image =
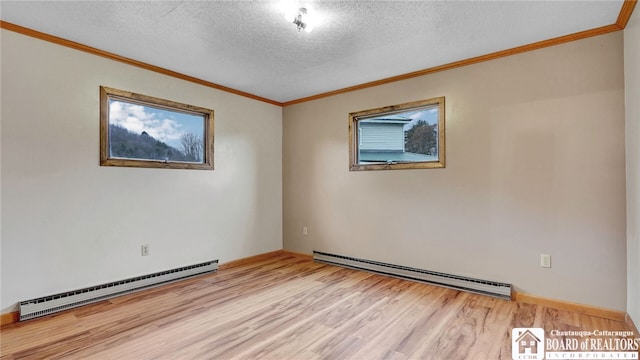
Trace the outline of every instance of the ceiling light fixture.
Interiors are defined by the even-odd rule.
[[[285,15],[285,19],[289,22],[291,22],[297,26],[299,32],[302,28],[306,32],[310,32],[313,30],[313,26],[311,22],[311,17],[307,8],[301,7],[295,11],[289,12]]]

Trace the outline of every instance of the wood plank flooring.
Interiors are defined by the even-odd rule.
[[[623,323],[527,303],[507,301],[313,262],[304,257],[282,253],[271,258],[222,270],[217,273],[117,298],[52,316],[6,326],[0,331],[1,359],[350,359],[511,359],[511,329],[515,327],[541,327],[547,330],[631,330]]]

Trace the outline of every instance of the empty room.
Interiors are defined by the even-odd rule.
[[[539,1],[0,1],[0,360],[21,359],[639,359],[640,344],[640,16],[636,0]]]

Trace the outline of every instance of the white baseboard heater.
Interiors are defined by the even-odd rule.
[[[331,254],[317,251],[313,251],[313,255],[314,261],[345,267],[372,272],[378,274],[426,283],[469,292],[496,297],[502,299],[511,300],[512,296],[512,285],[510,284],[471,278],[455,275],[391,264],[339,255]]]
[[[216,271],[218,270],[218,260],[215,260],[206,262],[127,279],[58,294],[25,301],[20,302],[19,307],[20,321],[26,320],[51,314],[92,303],[169,283]]]

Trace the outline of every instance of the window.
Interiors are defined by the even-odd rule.
[[[100,86],[100,166],[111,166],[213,170],[214,138],[214,114],[213,110]]]
[[[444,97],[437,98],[351,113],[349,115],[350,170],[385,170],[398,169],[441,168],[445,167],[444,105],[445,101]]]

